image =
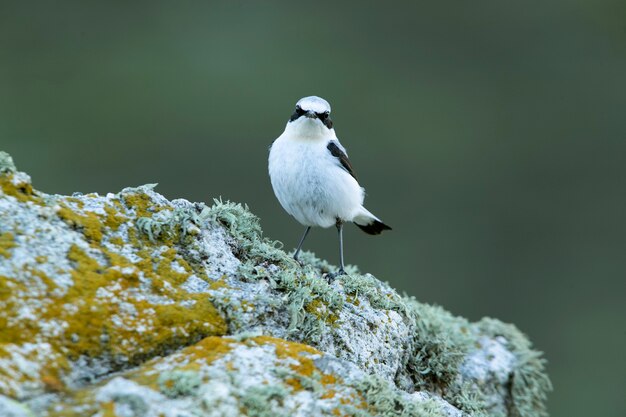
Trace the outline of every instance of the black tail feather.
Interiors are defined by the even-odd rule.
[[[360,225],[355,223],[358,227],[366,233],[372,235],[377,235],[382,233],[382,231],[387,230],[393,230],[389,226],[379,221],[375,220],[370,223],[366,225]]]

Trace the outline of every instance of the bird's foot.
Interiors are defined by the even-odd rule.
[[[332,273],[327,273],[326,275],[326,279],[329,284],[333,282],[336,278],[340,276],[347,275],[344,269],[342,268],[337,271],[338,272]]]
[[[298,257],[294,256],[293,259],[300,267],[304,267],[304,265],[305,265],[303,261],[299,260]]]

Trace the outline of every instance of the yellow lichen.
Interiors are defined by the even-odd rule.
[[[15,238],[12,232],[7,232],[0,234],[0,255],[6,258],[10,258],[11,254],[9,250],[17,246],[15,242]]]
[[[0,314],[0,354],[6,351],[5,346],[24,343],[43,337],[40,333],[40,323],[53,322],[65,330],[60,337],[45,339],[52,347],[52,354],[47,360],[51,363],[39,380],[43,387],[52,391],[62,390],[61,373],[68,369],[68,360],[74,360],[83,355],[93,358],[105,356],[122,359],[122,364],[135,364],[157,354],[164,354],[174,347],[190,343],[208,335],[223,335],[226,331],[226,324],[205,294],[189,294],[178,287],[191,275],[191,267],[172,249],[165,251],[164,255],[153,258],[152,251],[142,242],[131,240],[130,245],[144,248],[137,253],[142,259],[134,264],[121,255],[97,247],[106,262],[98,261],[77,245],[73,245],[66,254],[72,265],[70,272],[73,284],[63,292],[55,293],[55,283],[41,271],[29,265],[24,266],[24,274],[39,280],[47,289],[45,298],[37,302],[40,306],[35,313],[38,320],[14,320],[23,301],[18,294],[30,293],[26,287],[16,291],[24,283],[9,277],[0,277],[0,300],[4,306]],[[154,292],[167,298],[164,303],[152,303],[143,298],[136,298],[140,284],[139,273],[152,282]],[[172,262],[177,262],[185,272],[172,269]],[[4,377],[7,370],[0,370],[0,376]],[[0,394],[12,395],[11,391]]]
[[[124,245],[124,242],[121,237],[115,236],[116,237],[111,237],[109,240],[109,242],[115,245],[121,246]]]
[[[68,202],[71,202],[77,205],[78,208],[81,209],[84,207],[84,203],[81,199],[74,197],[65,197],[64,200]]]
[[[155,282],[168,282],[171,289],[168,294],[172,298],[172,302],[161,304],[153,304],[144,299],[137,299],[129,296],[128,291],[139,286],[139,280],[136,273],[122,273],[121,269],[132,264],[120,255],[109,254],[109,259],[120,268],[104,267],[76,246],[72,246],[67,256],[74,264],[74,268],[71,272],[75,285],[69,289],[65,297],[77,310],[71,317],[66,317],[67,324],[66,335],[76,335],[75,340],[64,346],[64,351],[72,359],[84,354],[92,357],[108,353],[115,355],[123,355],[132,361],[154,354],[184,340],[193,340],[205,335],[226,333],[226,325],[213,306],[209,299],[198,294],[178,294],[173,285],[179,284],[182,275],[160,264],[155,273],[151,264],[147,262],[148,267],[143,272]],[[131,304],[135,310],[131,314],[120,311],[120,301]],[[111,298],[95,297],[98,289],[107,290]],[[53,317],[68,315],[60,311],[53,311],[49,314]],[[115,317],[124,317],[123,327],[116,324]],[[188,307],[178,304],[183,300],[195,302]],[[145,328],[144,332],[138,332],[136,328]],[[66,303],[57,303],[62,307]]]
[[[29,201],[38,204],[42,204],[41,198],[36,193],[30,183],[26,182],[15,184],[14,181],[14,175],[10,174],[8,175],[0,176],[0,188],[4,194],[15,197],[19,201],[24,203]]]
[[[66,206],[62,205],[57,214],[63,221],[71,227],[79,229],[89,241],[99,243],[102,239],[103,234],[102,229],[103,225],[98,215],[94,212],[86,211],[81,215]]]
[[[224,288],[230,288],[226,282],[227,279],[226,276],[222,276],[220,279],[211,281],[210,282],[209,288],[213,290],[216,290]]]
[[[339,316],[330,310],[327,305],[323,303],[320,299],[315,299],[309,303],[305,305],[305,311],[313,315],[319,319],[324,321],[328,324],[335,326]]]
[[[123,198],[127,206],[135,209],[137,217],[149,217],[156,212],[163,210],[163,207],[158,206],[151,200],[149,195],[139,192],[129,194],[125,194]]]
[[[120,215],[116,209],[110,206],[106,205],[105,204],[104,209],[106,213],[106,217],[103,223],[112,230],[117,231],[122,224],[129,220],[125,217]]]

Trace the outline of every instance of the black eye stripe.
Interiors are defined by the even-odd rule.
[[[326,111],[321,113],[315,112],[316,117],[329,129],[332,129],[333,123],[329,116],[330,111]],[[294,112],[291,116],[289,120],[290,122],[297,120],[307,112],[297,105]]]

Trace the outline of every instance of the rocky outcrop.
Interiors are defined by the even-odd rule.
[[[336,416],[543,416],[549,383],[541,356],[515,327],[489,318],[474,323],[397,293],[387,284],[351,266],[349,274],[328,283],[324,276],[332,267],[309,252],[302,255],[302,267],[280,248],[281,244],[263,237],[258,219],[240,204],[215,201],[212,206],[180,200],[168,201],[149,185],[125,189],[116,194],[47,195],[32,188],[29,176],[16,170],[9,155],[0,153],[0,415],[13,416]]]

